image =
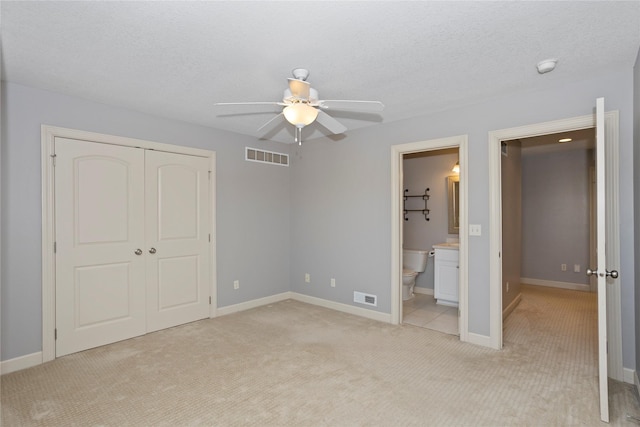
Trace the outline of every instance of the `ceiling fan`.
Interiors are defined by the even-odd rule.
[[[380,101],[345,100],[320,100],[317,91],[311,87],[310,83],[306,81],[309,75],[309,71],[301,68],[296,68],[292,72],[294,78],[288,78],[288,88],[284,90],[283,100],[278,102],[249,102],[215,103],[216,106],[268,105],[275,105],[284,107],[282,112],[260,127],[257,131],[266,131],[276,127],[284,120],[295,126],[295,142],[301,145],[301,138],[302,128],[316,121],[321,125],[334,134],[339,134],[345,132],[347,128],[324,111],[329,109],[358,111],[363,112],[379,112],[383,110],[384,106]]]

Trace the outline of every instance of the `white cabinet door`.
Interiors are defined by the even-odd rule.
[[[435,253],[434,268],[434,296],[439,304],[457,306],[459,299],[459,291],[458,287],[459,279],[458,250],[436,249]]]
[[[134,148],[57,138],[55,142],[56,164],[55,175],[56,259],[56,355],[60,356],[144,334],[145,330],[145,259],[141,252],[137,256],[136,251],[144,246],[144,151]]]
[[[209,181],[208,174],[209,162],[206,158],[162,152],[148,151],[146,155],[146,246],[145,250],[147,261],[147,331],[149,332],[205,318],[209,316],[209,249]]]

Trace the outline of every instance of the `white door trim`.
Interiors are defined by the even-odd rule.
[[[502,348],[502,269],[500,256],[502,236],[501,177],[501,141],[596,127],[596,118],[595,114],[505,129],[489,132],[489,162],[490,228],[490,330],[492,347],[498,349]],[[607,249],[608,268],[619,270],[620,263],[619,200],[619,114],[617,110],[605,113],[607,204],[607,217],[613,219],[608,223],[607,236],[608,240]],[[608,332],[609,346],[609,377],[623,382],[620,279],[607,287]]]
[[[55,359],[55,256],[54,252],[55,228],[54,206],[55,201],[54,184],[54,142],[56,137],[61,137],[92,142],[117,145],[203,157],[208,158],[210,163],[210,211],[211,246],[210,293],[211,291],[210,317],[215,317],[217,304],[216,299],[216,267],[215,188],[215,177],[216,153],[212,151],[142,140],[83,131],[46,125],[41,125],[42,215],[42,363]]]
[[[468,324],[468,207],[468,135],[462,135],[453,137],[395,145],[391,146],[391,231],[392,235],[391,244],[391,324],[401,324],[402,320],[402,251],[403,237],[402,233],[403,155],[417,152],[453,148],[459,148],[460,182],[460,229],[459,234],[460,244],[459,261],[460,265],[459,320],[460,341],[469,341]]]

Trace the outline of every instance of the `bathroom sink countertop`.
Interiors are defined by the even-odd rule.
[[[450,243],[446,242],[448,243],[441,243],[433,245],[433,248],[436,249],[459,249],[459,243]]]

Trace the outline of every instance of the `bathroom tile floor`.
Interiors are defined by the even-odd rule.
[[[411,300],[403,301],[403,323],[434,330],[453,335],[459,335],[458,328],[458,308],[445,306],[436,304],[435,298],[431,295],[419,294],[415,294]]]

